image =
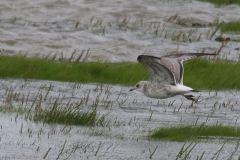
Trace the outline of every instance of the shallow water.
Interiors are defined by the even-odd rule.
[[[39,1],[23,0],[19,1],[9,0],[2,0],[0,8],[0,30],[1,38],[0,43],[1,47],[8,55],[19,54],[26,54],[29,56],[47,56],[60,58],[65,57],[69,58],[72,54],[76,60],[85,49],[84,56],[85,57],[89,48],[88,57],[88,61],[107,61],[111,62],[132,61],[136,61],[136,57],[141,54],[146,54],[158,56],[175,52],[203,52],[214,52],[218,50],[222,43],[213,40],[221,34],[219,30],[211,40],[209,38],[215,28],[208,25],[223,21],[227,22],[232,21],[239,21],[240,7],[236,5],[231,5],[219,7],[209,3],[205,3],[196,1],[184,0],[169,1],[165,0],[150,0],[146,1],[140,0],[134,0],[128,1],[120,0],[116,1],[106,0],[97,1],[71,0],[45,0]],[[222,34],[225,38],[229,37],[232,41],[227,44],[222,50],[221,55],[230,59],[238,59],[239,51],[234,49],[239,47],[239,42],[234,41],[240,39],[240,34]],[[175,37],[182,33],[179,39]],[[178,17],[173,19],[176,14]],[[195,28],[191,25],[197,25]],[[210,31],[209,36],[206,35]]]
[[[183,97],[178,96],[162,100],[152,99],[146,97],[140,93],[136,92],[129,92],[129,87],[107,85],[93,84],[80,84],[64,82],[48,81],[22,80],[0,79],[0,106],[8,105],[7,98],[10,92],[13,94],[19,94],[18,98],[12,100],[11,103],[14,107],[30,107],[37,96],[37,99],[34,108],[39,100],[39,95],[47,98],[42,101],[42,107],[49,107],[56,99],[61,98],[63,106],[69,103],[77,103],[83,98],[89,96],[89,100],[86,105],[82,105],[84,110],[92,110],[92,104],[98,100],[97,111],[102,115],[107,114],[107,118],[113,122],[117,119],[119,125],[111,125],[107,127],[94,127],[68,126],[53,124],[46,124],[25,120],[23,115],[15,112],[7,113],[1,112],[0,129],[1,140],[0,143],[0,157],[3,159],[24,159],[31,158],[41,159],[46,155],[46,159],[55,159],[59,156],[60,159],[88,159],[148,159],[153,150],[158,146],[152,158],[155,159],[175,159],[177,155],[184,143],[150,140],[145,137],[155,129],[162,126],[187,125],[201,125],[204,121],[207,124],[221,124],[226,125],[239,126],[239,122],[238,118],[240,111],[239,104],[239,91],[214,92],[208,92],[194,93],[195,98],[200,96],[198,102],[191,106],[191,102]],[[198,142],[190,154],[190,159],[195,159],[200,156],[205,151],[203,159],[207,159],[212,158],[217,151],[221,148],[225,140],[220,140],[204,141]],[[225,159],[229,157],[234,150],[237,140],[233,140],[232,142],[228,142],[218,156],[219,159]],[[232,159],[237,159],[240,155],[238,150],[234,155]],[[28,101],[25,100],[28,95]],[[25,97],[24,101],[21,100]],[[50,148],[50,151],[46,154]]]

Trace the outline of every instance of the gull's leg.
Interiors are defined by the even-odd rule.
[[[189,100],[196,101],[196,100],[193,95],[182,95]]]

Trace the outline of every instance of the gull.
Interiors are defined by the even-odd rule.
[[[183,74],[184,70],[183,65],[183,61],[200,56],[203,56],[214,55],[216,54],[206,53],[184,53],[180,54],[175,54],[158,57],[153,56],[143,55],[138,56],[137,60],[144,65],[147,69],[149,73],[150,77],[149,76],[149,81],[142,81],[138,82],[134,88],[130,89],[130,91],[136,90],[141,92],[146,96],[152,98],[163,99],[171,97],[178,95],[182,95],[189,100],[195,101],[195,100],[194,96],[190,95],[185,95],[186,93],[193,92],[200,92],[199,90],[195,90],[187,86],[183,86]]]

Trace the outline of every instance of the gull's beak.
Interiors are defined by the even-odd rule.
[[[135,87],[133,88],[131,88],[130,91],[136,90],[138,88]]]

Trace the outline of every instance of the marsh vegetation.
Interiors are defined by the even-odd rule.
[[[236,4],[240,5],[240,1],[238,0],[198,0],[201,1],[208,2],[219,5],[225,5]]]
[[[223,25],[221,27],[221,31],[223,32],[238,33],[240,32],[240,22],[230,22],[228,23],[223,23]]]
[[[162,140],[178,141],[180,141],[178,142],[195,140],[196,141],[200,139],[231,139],[240,140],[240,127],[230,126],[214,125],[210,126],[206,126],[203,124],[198,126],[194,125],[188,126],[169,127],[165,127],[161,128],[152,134],[150,137],[151,138]]]
[[[147,69],[142,64],[138,63],[127,62],[119,63],[81,62],[57,61],[47,59],[33,58],[27,58],[23,56],[0,56],[0,78],[14,78],[48,80],[66,81],[70,82],[85,83],[94,83],[117,84],[127,86],[134,86],[138,81],[150,79]],[[240,63],[223,60],[219,60],[218,56],[210,59],[202,58],[195,59],[184,62],[185,73],[184,74],[184,84],[193,88],[209,90],[217,90],[240,89],[240,77],[238,73],[240,67]]]

